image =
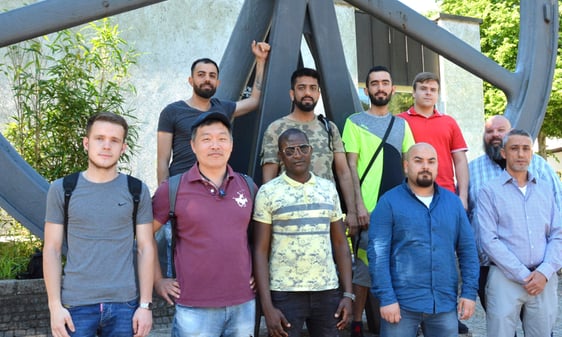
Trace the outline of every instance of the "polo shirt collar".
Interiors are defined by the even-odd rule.
[[[412,106],[408,111],[407,109],[407,113],[412,116],[418,116],[426,118],[434,118],[443,116],[443,114],[438,111],[438,110],[434,108],[433,110],[433,114],[429,117],[425,117],[425,116],[418,113],[416,111],[414,108],[414,106]]]
[[[196,163],[191,169],[186,172],[188,182],[202,181],[206,180],[201,176],[201,174],[198,167],[198,163]],[[227,176],[225,180],[229,180],[233,179],[234,173],[234,172],[230,165],[227,164]]]

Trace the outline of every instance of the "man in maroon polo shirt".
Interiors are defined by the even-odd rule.
[[[155,267],[155,288],[158,294],[171,303],[176,302],[176,311],[172,328],[174,336],[192,336],[200,333],[211,336],[248,336],[254,334],[255,300],[251,284],[252,270],[247,231],[252,211],[253,201],[248,185],[243,177],[234,171],[227,163],[233,147],[231,124],[225,115],[215,112],[205,112],[193,123],[191,145],[198,163],[182,175],[177,193],[175,212],[176,218],[174,264],[177,276],[175,280],[162,278],[159,266]],[[169,220],[169,186],[167,181],[160,185],[153,198],[154,232]]]

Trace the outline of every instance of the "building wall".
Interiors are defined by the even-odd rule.
[[[47,300],[47,296],[43,279],[33,279],[31,280],[0,280],[0,297],[2,305],[0,307],[0,337],[45,337],[52,336],[50,332],[50,318]],[[153,303],[153,329],[158,329],[170,327],[175,309],[160,298],[155,296]]]
[[[549,149],[553,149],[555,152],[548,156],[547,160],[549,163],[558,174],[558,175],[562,177],[562,151],[559,150],[562,149],[562,139],[557,139],[547,138],[546,142]],[[539,147],[538,146],[535,140],[535,148]]]
[[[561,153],[557,153],[552,156],[554,157],[548,157],[547,159],[548,163],[552,166],[555,171],[560,176],[562,176],[562,155]]]

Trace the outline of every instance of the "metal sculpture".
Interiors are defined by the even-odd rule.
[[[47,1],[42,1],[0,14],[0,47],[4,47],[19,42],[48,34],[85,23],[157,3],[162,2],[167,0],[99,0],[95,1],[79,0],[51,0]]]
[[[359,101],[345,64],[343,50],[337,24],[333,0],[246,0],[244,4],[221,63],[221,79],[224,84],[217,93],[219,97],[237,99],[245,88],[253,67],[253,57],[247,47],[248,36],[259,41],[269,34],[269,41],[273,46],[266,72],[261,104],[258,113],[237,119],[235,126],[236,144],[233,164],[237,169],[248,172],[259,181],[260,174],[258,153],[263,132],[268,123],[290,112],[290,103],[288,96],[290,74],[300,63],[300,41],[303,33],[322,76],[323,96],[327,115],[341,127],[347,115],[360,109]],[[349,4],[364,11],[424,44],[463,68],[503,90],[508,100],[505,114],[516,127],[529,130],[533,136],[537,135],[543,120],[551,88],[558,42],[558,0],[521,0],[520,9],[521,14],[519,48],[516,71],[510,72],[413,10],[396,0],[344,0]],[[166,0],[49,0],[0,14],[0,47],[108,16]],[[27,165],[4,138],[0,136],[0,194],[0,205],[38,236],[43,237],[44,201],[48,183]]]

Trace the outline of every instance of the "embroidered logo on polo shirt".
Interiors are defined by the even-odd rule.
[[[248,202],[248,200],[243,193],[244,192],[237,192],[238,196],[239,197],[233,197],[233,201],[234,199],[239,207],[244,208],[247,206]]]

